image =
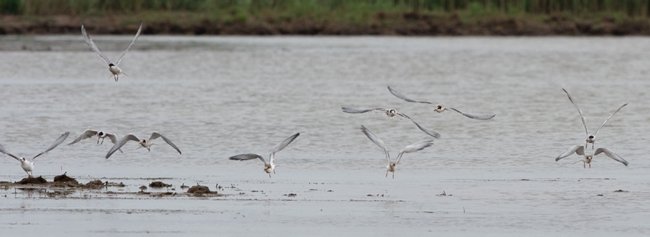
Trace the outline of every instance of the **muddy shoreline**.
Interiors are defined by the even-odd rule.
[[[0,181],[0,189],[6,190],[13,188],[24,191],[41,193],[49,197],[59,198],[68,196],[76,192],[84,190],[103,190],[98,192],[108,195],[145,195],[153,197],[220,197],[227,196],[216,191],[212,191],[209,187],[197,184],[192,187],[181,185],[178,190],[173,185],[164,183],[161,181],[155,181],[139,187],[140,192],[134,192],[123,190],[127,186],[122,182],[113,182],[97,180],[92,180],[84,184],[71,177],[65,173],[54,177],[53,181],[50,182],[41,176],[35,177],[28,177],[16,182]],[[217,190],[224,190],[225,187],[217,186]]]
[[[203,19],[171,21],[167,19],[145,22],[143,33],[149,35],[307,35],[390,35],[423,36],[551,36],[557,35],[578,36],[629,35],[650,35],[650,22],[642,19],[618,21],[611,17],[603,17],[597,20],[575,20],[562,15],[549,16],[542,20],[534,18],[495,17],[469,21],[462,19],[457,13],[443,16],[421,15],[416,12],[407,12],[400,14],[376,14],[374,23],[364,24],[344,24],[314,21],[306,19],[287,20],[279,21],[274,19],[237,21],[226,22],[218,20]],[[79,34],[81,17],[59,16],[28,19],[14,16],[2,16],[0,23],[0,35]],[[137,21],[124,17],[102,17],[85,20],[89,34],[133,34],[137,29]]]

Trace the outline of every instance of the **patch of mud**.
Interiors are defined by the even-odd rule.
[[[47,184],[47,180],[46,180],[41,176],[35,178],[34,177],[30,177],[24,178],[20,181],[16,182],[16,184]]]
[[[85,188],[88,189],[100,189],[104,187],[105,185],[105,183],[100,180],[94,180],[89,182],[82,186]]]
[[[68,185],[69,186],[78,186],[79,184],[77,180],[68,176],[67,177],[67,172],[63,174],[58,176],[55,176],[54,179],[53,183],[64,183]]]
[[[202,194],[209,193],[211,192],[209,188],[207,186],[195,185],[197,186],[192,186],[192,187],[188,189],[187,193],[195,194]]]
[[[172,185],[171,184],[167,184],[160,181],[156,181],[151,183],[150,182],[149,187],[154,188],[161,188],[172,187]]]

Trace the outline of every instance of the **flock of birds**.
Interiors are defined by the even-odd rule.
[[[608,148],[597,148],[592,155],[584,152],[590,143],[594,149],[597,134],[617,112],[627,105],[627,103],[621,106],[598,128],[594,134],[590,134],[586,122],[586,118],[569,93],[563,89],[570,101],[577,109],[582,121],[587,136],[585,146],[579,145],[573,146],[554,160],[558,161],[573,154],[584,156],[582,160],[584,169],[588,164],[590,168],[593,157],[603,153],[607,156],[627,166],[628,162]],[[114,144],[105,157],[107,159],[118,150],[122,152],[121,148],[129,141],[137,141],[141,148],[146,148],[149,152],[154,144],[153,140],[160,138],[182,155],[179,148],[168,138],[157,132],[153,132],[148,139],[141,139],[131,133],[118,140],[116,134],[102,131],[87,129],[68,145],[74,144],[88,138],[97,137],[97,144],[102,144],[107,137]],[[396,166],[405,153],[417,152],[433,145],[433,140],[427,140],[415,143],[407,146],[399,152],[395,161],[391,161],[390,154],[383,141],[366,127],[362,125],[361,130],[372,142],[384,151],[387,163],[386,178],[391,171],[394,179]],[[141,32],[143,25],[141,21],[139,28],[133,40],[115,63],[111,62],[99,49],[87,33],[84,25],[81,26],[81,32],[87,45],[107,64],[114,80],[118,81],[120,75],[129,76],[118,67],[122,59],[135,43]],[[297,133],[290,136],[274,147],[270,153],[268,163],[260,154],[241,154],[230,157],[230,160],[242,161],[260,159],[264,164],[264,170],[271,178],[271,173],[275,173],[275,154],[285,148],[301,134]],[[440,134],[432,130],[425,128],[405,114],[392,109],[382,108],[356,108],[342,107],[343,112],[347,113],[356,114],[371,112],[380,112],[391,118],[399,119],[404,118],[409,120],[426,134],[434,138],[440,138]],[[6,150],[4,146],[0,143],[0,152],[9,156],[19,161],[23,170],[27,173],[28,177],[33,178],[34,160],[52,150],[65,141],[70,133],[66,131],[53,142],[48,148],[34,156],[31,160],[16,155]],[[396,97],[408,102],[434,105],[434,111],[440,113],[449,110],[454,111],[468,118],[479,120],[488,120],[494,118],[496,114],[486,115],[478,115],[465,113],[455,108],[427,101],[413,100],[388,86],[389,92]]]
[[[385,152],[387,165],[386,178],[389,172],[393,173],[392,177],[394,178],[396,165],[398,164],[405,153],[410,153],[422,150],[433,145],[433,140],[428,140],[415,143],[407,146],[399,152],[395,162],[391,161],[389,151],[382,140],[373,133],[366,127],[362,125],[361,130],[370,140]],[[432,130],[423,127],[404,113],[399,112],[393,109],[379,108],[356,108],[342,107],[342,112],[354,114],[363,113],[374,111],[383,112],[388,118],[404,118],[408,119],[427,135],[436,138],[440,138],[440,134]],[[414,100],[407,97],[392,88],[388,85],[389,92],[398,98],[408,102],[430,104],[435,106],[434,111],[440,113],[444,112],[448,108],[442,104],[436,104],[432,102]],[[462,112],[449,106],[449,110],[450,110],[460,113],[460,114],[472,119],[483,120],[488,120],[494,118],[496,114],[488,115],[475,115]]]

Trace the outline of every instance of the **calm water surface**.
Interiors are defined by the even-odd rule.
[[[0,232],[12,235],[137,236],[152,234],[159,236],[408,236],[440,234],[448,236],[608,236],[619,233],[629,236],[646,236],[650,230],[650,168],[648,138],[650,123],[649,38],[417,38],[381,37],[195,37],[142,36],[119,66],[130,75],[115,83],[102,60],[89,50],[80,36],[21,37],[0,37],[0,143],[17,155],[31,157],[46,147],[64,131],[71,131],[69,142],[87,128],[145,137],[158,130],[181,148],[182,156],[159,140],[149,153],[132,142],[108,159],[103,158],[111,146],[89,139],[71,146],[63,145],[37,160],[34,173],[49,179],[64,172],[84,182],[97,179],[127,183],[123,191],[137,192],[139,186],[158,179],[175,185],[199,183],[214,188],[217,184],[230,187],[219,191],[229,196],[209,198],[127,196],[117,197],[97,191],[79,191],[65,198],[51,198],[37,193],[11,189],[0,190]],[[384,154],[359,131],[364,124],[385,141],[394,158],[404,146],[430,138],[407,120],[391,120],[377,113],[342,114],[340,106],[394,108],[442,135],[432,148],[406,155],[398,167],[395,179],[385,178]],[[572,145],[584,144],[585,135],[578,114],[560,88],[569,90],[587,117],[593,131],[622,103],[630,103],[599,132],[597,146],[610,148],[631,163],[628,168],[602,155],[595,158],[592,169],[583,169],[577,155],[555,163],[554,158]],[[302,135],[278,155],[276,173],[269,180],[260,161],[236,162],[227,158],[238,153],[258,153],[266,156],[275,144],[297,131]],[[435,113],[430,105],[406,103],[388,93],[387,84],[411,98],[443,103],[469,113],[498,115],[490,121],[471,120],[453,112]],[[114,61],[132,38],[96,35],[95,42]],[[26,176],[17,162],[4,154],[0,159],[0,180],[15,181]]]

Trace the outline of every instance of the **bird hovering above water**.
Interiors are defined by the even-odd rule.
[[[5,149],[3,145],[0,144],[0,153],[3,153],[12,157],[20,162],[21,162],[21,166],[23,170],[27,173],[29,178],[33,178],[33,174],[32,172],[34,168],[34,162],[36,158],[50,151],[55,148],[60,144],[68,137],[69,133],[70,132],[66,132],[60,136],[49,148],[33,157],[31,161],[30,161],[23,157],[19,157],[11,153]]]
[[[488,115],[478,115],[468,114],[451,107],[448,108],[444,106],[446,105],[440,104],[435,104],[435,107],[434,111],[440,113],[441,113],[448,109],[460,113],[460,114],[472,119],[483,120],[487,120],[491,119],[496,116],[494,115],[496,114]],[[418,103],[433,104],[434,104],[433,102],[423,101],[414,100],[407,97],[403,95],[389,86],[387,87],[389,91],[389,92],[398,98],[399,98],[408,102]]]
[[[407,146],[398,153],[398,156],[395,162],[391,161],[389,152],[387,147],[385,146],[383,141],[363,125],[361,127],[362,132],[374,143],[380,148],[384,150],[386,157],[387,165],[386,178],[389,172],[393,173],[392,177],[394,180],[396,166],[400,161],[404,153],[409,153],[419,151],[425,148],[429,147],[433,145],[433,140],[429,140],[420,142]]]
[[[67,145],[71,145],[76,143],[82,140],[90,138],[94,136],[98,136],[97,144],[100,144],[100,140],[101,140],[101,144],[103,144],[104,139],[108,137],[110,141],[114,144],[117,142],[117,138],[116,134],[111,133],[107,133],[103,131],[97,131],[89,129],[87,129],[73,141]],[[120,152],[122,152],[121,149]]]
[[[112,63],[99,49],[87,33],[84,24],[82,24],[81,29],[84,39],[90,48],[102,59],[108,64],[109,70],[113,76],[115,81],[118,81],[120,75],[124,75],[129,76],[121,70],[118,66],[125,55],[132,47],[139,36],[141,32],[143,25],[141,20],[140,25],[138,30],[133,40],[117,61],[116,63]]]
[[[598,155],[603,153],[614,160],[619,162],[627,166],[629,163],[621,157],[619,156],[611,150],[606,148],[600,148],[596,149],[593,155],[585,155],[584,150],[585,146],[577,145],[570,148],[555,159],[556,162],[563,158],[567,157],[575,153],[575,154],[583,156],[582,162],[585,169],[587,164],[591,169],[591,162],[594,156]]]
[[[603,123],[596,131],[593,135],[589,133],[589,131],[586,122],[586,118],[573,99],[567,91],[563,88],[562,90],[565,92],[569,99],[571,103],[575,106],[578,111],[585,129],[587,136],[585,147],[590,143],[592,144],[592,149],[594,149],[595,142],[596,138],[596,136],[601,128],[603,128],[610,119],[618,112],[629,103],[626,103],[621,106],[611,115],[606,119]]]
[[[267,163],[261,155],[257,154],[241,154],[233,156],[229,158],[230,160],[245,161],[243,160],[260,159],[264,164],[264,170],[269,176],[270,179],[272,171],[275,175],[275,170],[274,170],[276,166],[274,162],[274,157],[276,153],[282,150],[286,147],[300,135],[300,133],[297,133],[287,138],[280,143],[275,146],[271,152],[269,156],[269,162]]]
[[[407,118],[413,123],[422,131],[431,136],[436,138],[440,138],[440,134],[432,130],[427,129],[423,127],[416,122],[408,116],[393,109],[378,108],[362,109],[352,108],[346,107],[342,107],[343,112],[355,114],[358,113],[364,113],[372,111],[377,111],[384,112],[385,115],[390,118]]]
[[[140,139],[133,134],[129,134],[117,141],[114,146],[110,149],[105,158],[108,159],[114,152],[118,150],[123,146],[129,141],[135,141],[141,146],[137,148],[142,148],[142,147],[146,148],[150,152],[151,145],[155,145],[153,142],[154,139],[161,138],[168,144],[176,150],[180,154],[182,154],[178,147],[170,140],[161,134],[157,132],[153,132],[149,138],[150,139]]]

